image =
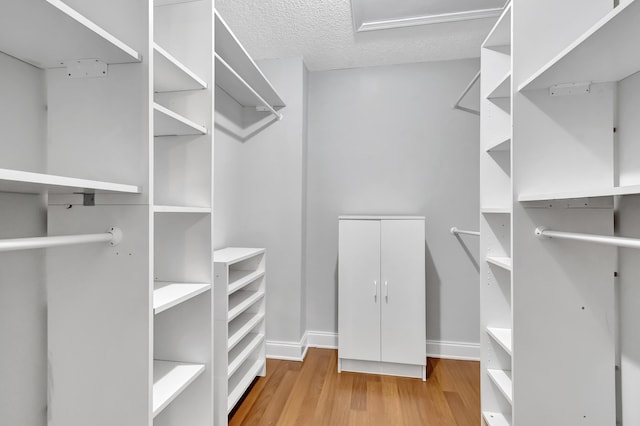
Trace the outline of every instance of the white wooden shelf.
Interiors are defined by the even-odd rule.
[[[523,194],[518,196],[518,201],[523,202],[530,201],[565,200],[585,198],[590,198],[640,194],[640,184],[631,186],[604,188],[591,188],[572,191],[553,193]]]
[[[511,1],[505,7],[501,15],[483,43],[483,47],[487,48],[501,46],[507,46],[511,45]]]
[[[229,301],[228,320],[231,321],[232,320],[245,311],[258,301],[264,297],[264,291],[246,291],[242,290],[234,293],[229,296]]]
[[[153,299],[153,304],[154,314],[158,314],[162,312],[199,295],[211,289],[211,284],[205,283],[193,283],[171,282],[156,281],[154,284]]]
[[[202,207],[180,206],[158,205],[154,205],[152,210],[156,213],[187,213],[206,214],[211,213],[211,207]]]
[[[231,350],[265,318],[265,313],[250,313],[248,314],[242,314],[235,318],[235,320],[230,322],[228,326],[228,339],[227,350]]]
[[[40,68],[52,68],[64,66],[63,61],[89,58],[98,59],[109,64],[139,62],[141,58],[140,54],[132,48],[70,7],[60,0],[3,0],[0,18],[0,51]]]
[[[509,257],[487,256],[486,261],[491,264],[495,265],[506,270],[511,271],[512,269],[512,259]]]
[[[228,377],[230,378],[239,368],[261,345],[264,340],[264,334],[250,333],[237,345],[233,349],[229,351]]]
[[[219,58],[257,94],[269,105],[276,110],[283,108],[285,104],[273,87],[220,16],[215,12],[215,42],[216,64],[216,84],[221,86],[225,91],[228,89],[222,86],[227,82],[226,79],[231,76],[222,77],[219,72],[229,73],[224,70],[225,66],[219,67]]]
[[[141,193],[141,188],[135,185],[131,185],[61,176],[0,168],[0,192],[10,192],[35,194],[48,192],[49,193],[103,192],[126,193]]]
[[[492,381],[497,387],[510,404],[512,402],[512,388],[511,371],[500,370],[496,369],[488,369],[487,372],[489,376]]]
[[[227,400],[228,413],[230,412],[243,394],[247,388],[263,368],[265,364],[264,359],[259,359],[252,363],[245,363],[229,380],[229,387],[230,391]]]
[[[577,82],[608,82],[619,81],[640,70],[640,55],[633,54],[637,49],[637,40],[640,40],[640,1],[631,1],[614,9],[545,65],[519,86],[519,90],[546,88],[559,84]]]
[[[172,111],[167,108],[156,103],[153,104],[154,113],[154,136],[170,136],[193,135],[202,135],[207,134],[207,128],[192,121]]]
[[[512,355],[512,330],[507,328],[487,327],[487,331],[488,335],[494,339],[509,355]]]
[[[495,143],[490,146],[485,150],[488,152],[509,151],[511,148],[511,137],[509,136],[503,139],[500,139]]]
[[[204,372],[205,366],[201,364],[195,364],[166,361],[154,360],[153,365],[153,401],[152,406],[153,416],[155,417],[195,380],[198,376]]]
[[[483,417],[488,426],[511,426],[512,423],[511,416],[500,413],[490,412],[483,412]]]
[[[510,98],[511,94],[511,71],[509,71],[499,82],[493,90],[488,94],[487,98],[491,99]]]
[[[511,208],[509,207],[487,207],[485,208],[481,208],[481,213],[486,214],[511,214]]]
[[[154,52],[154,92],[164,92],[194,90],[206,89],[208,86],[206,82],[195,73],[154,42],[153,48]]]
[[[214,251],[213,262],[224,263],[228,265],[233,263],[237,263],[255,256],[259,254],[265,253],[265,248],[244,248],[230,247]]]
[[[265,271],[263,270],[252,271],[246,270],[229,270],[229,281],[228,294],[231,294],[254,282],[265,275]]]
[[[216,54],[215,57],[216,81],[216,85],[224,91],[240,105],[244,107],[264,108],[268,111],[280,116],[276,111],[282,107],[275,107],[271,105],[247,82],[227,63]]]

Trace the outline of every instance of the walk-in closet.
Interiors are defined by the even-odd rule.
[[[4,0],[0,1],[0,351],[0,426],[45,426],[400,425],[413,426],[640,426],[640,339],[635,327],[640,320],[640,143],[640,55],[640,0],[321,0]]]

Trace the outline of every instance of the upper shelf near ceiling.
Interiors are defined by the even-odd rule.
[[[637,50],[637,42],[640,38],[640,1],[635,0],[615,8],[519,86],[519,90],[525,90],[545,88],[560,84],[578,82],[612,82],[619,81],[640,70],[640,55],[631,53]]]
[[[260,111],[267,111],[282,119],[282,115],[278,111],[286,105],[224,21],[216,10],[215,15],[215,25],[216,85],[222,89],[244,107],[253,107]]]
[[[98,59],[108,64],[139,62],[142,56],[132,48],[70,7],[60,0],[3,0],[0,16],[0,51],[40,68],[48,68],[63,67],[67,61],[87,58]]]

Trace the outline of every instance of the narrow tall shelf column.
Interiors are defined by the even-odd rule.
[[[511,41],[512,25],[512,6],[509,2],[481,47],[481,107],[480,192],[480,251],[484,259],[480,268],[480,292],[481,316],[480,320],[481,366],[481,408],[486,425],[511,425],[513,411],[511,370],[513,362],[512,335],[512,258],[511,240],[512,220],[511,145],[512,135],[511,97],[512,87],[512,45]]]
[[[215,397],[216,421],[220,424],[226,424],[227,416],[256,377],[266,375],[266,351],[265,332],[266,254],[263,248],[226,248],[214,251],[215,287],[215,358],[217,362],[215,369]]]

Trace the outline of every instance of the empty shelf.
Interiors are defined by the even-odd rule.
[[[260,346],[264,339],[264,334],[252,334],[254,333],[248,335],[236,346],[229,352],[228,377],[231,377],[238,369]]]
[[[511,93],[511,71],[509,71],[499,82],[495,88],[488,94],[487,98],[490,99],[506,98],[510,97]]]
[[[258,67],[245,50],[224,21],[216,11],[215,16],[215,53],[220,58],[239,76],[262,98],[270,105],[277,110],[285,106],[283,101]],[[219,76],[216,71],[216,84],[218,84]]]
[[[276,110],[278,107],[269,104],[259,93],[222,59],[216,53],[215,58],[215,62],[216,74],[215,72],[216,85],[224,91],[239,104],[244,107],[251,107],[258,108],[262,107],[264,112],[270,112],[280,117]]]
[[[198,377],[205,370],[205,366],[201,364],[192,364],[166,361],[154,360],[153,365],[153,416],[155,417]]]
[[[183,91],[188,90],[197,90],[207,88],[207,83],[166,51],[158,45],[154,43],[154,91],[157,92]]]
[[[488,207],[484,208],[481,208],[481,213],[486,214],[510,214],[511,212],[511,208],[507,207]]]
[[[483,44],[484,48],[492,47],[510,45],[511,43],[511,2],[505,8],[501,15],[485,40]]]
[[[490,378],[510,404],[512,402],[512,388],[511,371],[500,370],[496,369],[488,369],[487,372]]]
[[[257,292],[253,291],[237,291],[229,296],[229,300],[228,321],[230,321],[251,307],[256,302],[263,298],[265,292],[261,291]]]
[[[264,313],[252,313],[248,314],[241,314],[228,324],[228,350],[232,349],[264,319],[265,315]]]
[[[153,211],[157,213],[198,213],[202,214],[211,213],[211,207],[199,207],[179,206],[157,205],[153,205]]]
[[[503,139],[499,140],[488,148],[485,150],[488,152],[505,151],[509,151],[511,148],[511,138],[510,136]]]
[[[230,412],[252,382],[264,366],[265,361],[262,358],[252,363],[245,363],[229,380],[228,412]]]
[[[206,127],[199,125],[188,119],[154,102],[154,136],[169,136],[192,135],[203,135],[208,133]]]
[[[487,255],[486,260],[487,262],[502,268],[510,271],[512,268],[512,260],[510,257],[488,256]]]
[[[141,189],[137,186],[131,185],[75,178],[16,170],[0,168],[0,192],[30,193],[34,194],[47,192],[52,193],[100,192],[131,193],[140,193]]]
[[[633,54],[637,49],[637,41],[640,37],[640,2],[632,1],[615,8],[572,43],[553,59],[520,85],[519,90],[524,90],[550,87],[557,84],[576,82],[606,82],[619,81],[640,70],[640,55]]]
[[[228,294],[231,294],[250,284],[265,275],[265,270],[252,271],[242,270],[237,270],[229,269],[229,281]]]
[[[240,262],[254,256],[265,252],[265,248],[248,248],[230,247],[214,251],[214,262],[226,263],[228,265]]]
[[[633,185],[631,186],[617,187],[594,189],[596,188],[583,189],[572,191],[553,193],[525,194],[518,195],[518,201],[522,202],[531,201],[564,200],[584,198],[588,198],[603,197],[621,195],[631,195],[640,194],[640,185]]]
[[[63,62],[68,60],[94,58],[110,64],[138,62],[142,59],[139,53],[70,7],[60,0],[4,0],[0,17],[0,51],[41,68],[51,68],[64,66]]]
[[[179,304],[199,295],[211,289],[211,285],[207,283],[182,283],[157,281],[154,283],[153,302],[154,315],[160,313]]]
[[[491,337],[510,355],[512,354],[512,330],[505,328],[487,327],[487,334]]]
[[[488,426],[511,426],[511,416],[500,413],[488,412],[483,412],[483,417]]]

